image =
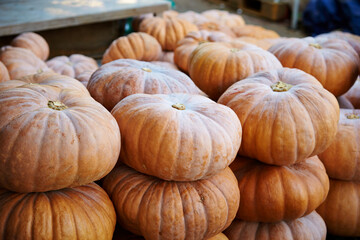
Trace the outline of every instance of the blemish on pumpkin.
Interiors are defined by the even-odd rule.
[[[348,114],[344,115],[348,118],[346,119],[360,119],[360,116],[357,114],[353,113],[352,114]]]
[[[311,43],[308,45],[318,49],[322,49],[321,45],[317,43]]]
[[[276,92],[284,92],[290,90],[293,85],[285,83],[281,81],[278,81],[278,82],[270,86],[273,91]]]
[[[43,73],[44,72],[43,69],[38,69],[36,73],[39,74]]]
[[[178,110],[185,110],[186,109],[185,105],[184,105],[180,103],[176,103],[172,105],[172,107]]]
[[[140,69],[142,69],[142,70],[147,72],[151,72],[153,71],[149,68],[144,67]]]
[[[203,202],[204,202],[205,198],[203,195],[200,195],[200,201]]]
[[[238,52],[240,50],[236,48],[231,48],[230,51],[234,53]]]
[[[48,107],[54,110],[60,110],[58,111],[64,110],[68,108],[66,105],[59,101],[48,101]]]

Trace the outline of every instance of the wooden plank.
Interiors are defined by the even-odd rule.
[[[15,34],[27,31],[35,31],[53,29],[64,27],[100,22],[125,18],[151,12],[158,13],[170,9],[170,2],[163,0],[29,0],[2,0],[0,3],[0,36]]]

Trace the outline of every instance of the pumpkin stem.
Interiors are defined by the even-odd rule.
[[[238,52],[240,50],[236,48],[231,48],[230,51],[234,53]]]
[[[360,119],[360,116],[354,113],[350,114],[346,114],[346,117],[349,119]]]
[[[38,69],[36,73],[39,74],[43,73],[44,72],[43,69]]]
[[[308,45],[318,49],[322,49],[321,45],[317,43],[311,43]]]
[[[147,72],[151,72],[153,71],[149,68],[144,67],[140,69],[142,69],[142,70]]]
[[[184,107],[186,106],[180,103],[176,103],[172,105],[172,107],[178,110],[185,110],[186,108]]]
[[[67,65],[72,66],[73,66],[73,63],[69,61],[70,62],[66,62]]]
[[[284,92],[289,90],[293,85],[285,83],[281,81],[278,81],[277,83],[270,86],[273,91],[276,92]]]
[[[66,105],[59,101],[48,101],[48,107],[55,110],[60,110],[58,111],[64,110],[68,108]]]

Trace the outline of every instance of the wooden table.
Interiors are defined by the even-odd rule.
[[[36,31],[53,29],[107,21],[126,18],[150,12],[159,13],[170,8],[170,2],[163,0],[0,0],[0,36],[12,35],[27,31]]]

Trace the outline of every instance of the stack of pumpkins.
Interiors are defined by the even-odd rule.
[[[109,195],[115,206],[119,224],[126,229],[147,239],[207,239],[220,233],[230,225],[235,216],[239,206],[240,197],[236,178],[228,166],[235,158],[241,143],[241,127],[240,122],[235,113],[229,108],[200,95],[196,95],[176,93],[168,95],[160,94],[149,95],[139,93],[127,97],[122,100],[111,110],[120,128],[122,140],[122,147],[120,155],[121,163],[104,179],[103,186]]]
[[[261,72],[234,84],[221,96],[218,102],[232,108],[239,118],[243,128],[243,139],[239,152],[240,156],[230,165],[238,180],[241,198],[237,218],[224,233],[231,239],[326,239],[326,226],[321,217],[314,211],[326,198],[329,188],[329,181],[324,166],[316,155],[324,151],[335,138],[339,114],[339,108],[336,98],[326,90],[322,86],[314,77],[300,70],[284,68]]]
[[[100,179],[109,173],[116,164],[120,151],[120,133],[116,121],[110,113],[90,96],[86,88],[78,81],[70,77],[56,74],[52,72],[44,72],[23,77],[18,80],[5,81],[0,84],[0,221],[0,239],[101,239],[108,240],[112,239],[116,221],[116,214],[112,203],[105,191],[93,182]],[[16,61],[11,63],[11,59],[4,59],[11,74],[26,74],[15,67]],[[4,51],[17,49],[16,46]],[[33,53],[24,48],[24,52]]]

